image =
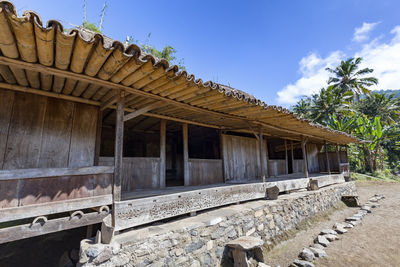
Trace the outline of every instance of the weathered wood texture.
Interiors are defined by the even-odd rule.
[[[160,163],[159,184],[160,188],[165,188],[166,186],[166,120],[162,119],[160,122]]]
[[[267,198],[266,193],[267,189],[277,185],[280,192],[307,188],[309,183],[309,178],[300,178],[285,180],[276,178],[272,178],[272,182],[229,185],[215,187],[211,187],[183,192],[145,198],[139,199],[127,200],[115,203],[116,215],[116,231],[140,225],[167,218],[211,208],[254,199]]]
[[[319,163],[318,158],[319,150],[317,145],[312,143],[307,143],[306,147],[307,157],[307,161],[308,169],[309,173],[317,173],[320,171],[319,168]]]
[[[4,222],[17,220],[27,218],[32,218],[40,216],[44,216],[78,210],[81,210],[96,207],[100,207],[112,204],[112,197],[111,193],[106,195],[96,196],[91,197],[74,199],[70,200],[57,201],[55,202],[24,206],[8,208],[0,209],[0,223]]]
[[[317,189],[330,185],[340,183],[344,183],[345,181],[343,174],[334,174],[330,175],[323,176],[316,178],[312,178],[310,179],[310,183],[314,183],[317,185]]]
[[[304,171],[304,166],[302,158],[301,160],[293,160],[293,173],[303,173]]]
[[[32,237],[56,232],[99,223],[106,217],[108,213],[104,212],[100,213],[96,212],[92,212],[83,215],[83,216],[66,217],[54,219],[50,220],[43,224],[41,221],[34,224],[27,224],[16,226],[0,229],[0,244],[13,241]]]
[[[0,89],[0,169],[48,168],[93,166],[94,162],[97,118],[98,108],[94,106],[25,93],[15,92]]]
[[[136,189],[144,189],[159,188],[160,158],[140,157],[123,157],[123,164],[121,182],[121,189],[123,192],[132,191]],[[114,166],[114,157],[100,157],[99,162],[100,165],[109,166]]]
[[[189,159],[189,167],[190,185],[204,185],[221,183],[223,182],[222,165],[222,160],[216,159]]]
[[[112,173],[104,173],[88,174],[86,171],[84,175],[77,172],[74,174],[64,175],[61,173],[57,175],[41,176],[33,178],[31,174],[27,173],[25,178],[21,173],[21,170],[16,170],[17,174],[14,179],[0,179],[0,209],[7,208],[40,204],[82,198],[111,194],[111,187]],[[1,172],[6,172],[9,177],[11,170],[0,171],[0,177],[2,176]],[[98,168],[104,169],[102,166]]]
[[[186,186],[190,185],[191,181],[190,183],[191,176],[190,178],[189,164],[189,160],[188,143],[188,125],[189,124],[186,123],[182,124],[183,152],[183,167],[184,185]]]
[[[328,152],[328,156],[330,165],[330,168],[331,172],[339,172],[338,165],[338,158],[336,152]],[[318,154],[318,160],[321,172],[327,172],[326,156],[325,152]],[[347,156],[345,151],[340,151],[340,156],[342,164],[343,163],[347,163],[348,161]]]
[[[285,174],[286,170],[286,160],[271,160],[271,158],[268,162],[268,169],[270,177],[272,177]]]
[[[260,179],[261,175],[260,153],[259,146],[258,142],[256,138],[243,137],[223,134],[222,136],[223,142],[222,141],[223,146],[224,174],[226,181],[233,180],[251,180]],[[266,145],[264,140],[264,151],[266,151]],[[264,166],[267,166],[266,160],[265,158]]]

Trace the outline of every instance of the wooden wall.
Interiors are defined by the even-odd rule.
[[[94,106],[31,94],[0,89],[0,169],[48,168],[93,166],[95,145],[98,108]]]
[[[300,160],[294,160],[293,163],[293,173],[297,173],[304,172],[304,163],[302,159]]]
[[[260,163],[259,144],[256,138],[243,137],[239,136],[228,135],[222,134],[222,142],[223,160],[225,181],[235,180],[237,181],[244,180],[248,180],[261,179],[260,168]],[[264,140],[264,151],[266,151],[266,144]],[[266,166],[266,157],[264,157],[264,166]]]
[[[286,171],[286,161],[284,160],[269,160],[268,163],[268,168],[269,176],[274,177],[272,176],[284,175]]]
[[[335,172],[339,172],[338,163],[337,153],[335,152],[328,152],[328,154],[330,165],[330,170]],[[321,171],[326,172],[327,172],[326,159],[325,151],[321,153],[319,153],[318,157]],[[340,151],[341,163],[346,163],[348,162],[346,152],[344,151]]]
[[[307,159],[308,169],[309,173],[316,173],[320,172],[319,165],[319,158],[318,160],[319,149],[317,145],[312,143],[307,143],[306,145]]]
[[[132,191],[136,189],[144,189],[159,188],[160,158],[140,157],[124,157],[123,160],[122,178],[121,185],[121,190],[125,192]],[[114,166],[114,157],[99,157],[99,165],[108,166]]]
[[[203,185],[223,183],[222,160],[216,159],[189,159],[189,169],[190,185]]]

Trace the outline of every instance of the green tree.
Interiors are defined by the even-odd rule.
[[[342,93],[351,92],[355,95],[357,99],[363,94],[370,94],[368,87],[378,84],[378,80],[374,77],[362,77],[373,72],[373,69],[368,68],[364,68],[359,70],[360,64],[362,62],[362,58],[351,58],[341,62],[339,66],[333,69],[331,68],[326,68],[327,72],[328,71],[335,76],[329,78],[328,83],[329,85],[333,85],[334,88],[338,88]]]
[[[365,97],[355,104],[355,109],[361,113],[367,115],[370,119],[378,116],[381,117],[381,121],[385,124],[390,125],[400,120],[400,98],[395,98],[395,94],[386,95],[388,94],[379,94],[372,92],[369,97]]]

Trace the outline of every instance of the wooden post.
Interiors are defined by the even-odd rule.
[[[123,148],[124,126],[124,91],[120,90],[118,93],[117,105],[116,114],[115,139],[114,165],[113,189],[113,203],[121,200],[121,183],[123,163]],[[115,226],[115,208],[112,209],[113,214],[112,219],[112,226]]]
[[[189,169],[189,165],[188,144],[188,125],[187,123],[183,123],[182,125],[183,139],[183,154],[184,180],[184,184],[185,186],[189,186],[190,184]]]
[[[260,164],[260,175],[263,182],[265,182],[264,165],[264,154],[263,137],[262,131],[260,128],[259,141],[259,146],[260,154],[259,152]]]
[[[94,166],[98,166],[99,162],[100,153],[101,143],[101,138],[102,124],[103,114],[102,110],[99,109],[98,111],[98,115],[96,129],[96,136],[95,153],[94,162]]]
[[[287,176],[288,174],[288,170],[289,172],[288,167],[288,158],[287,145],[287,141],[288,140],[284,139],[285,151],[285,172]]]
[[[326,164],[328,175],[331,175],[330,166],[329,158],[328,147],[326,140],[325,143],[325,148],[326,160],[327,164]]]
[[[222,161],[222,176],[224,184],[226,182],[225,178],[225,174],[224,159],[224,145],[222,133],[222,130],[219,130],[219,134],[220,142],[219,144],[220,148],[220,157]]]
[[[269,178],[269,161],[268,146],[268,142],[266,137],[265,141],[266,145],[266,153],[265,151],[266,157],[266,169],[265,167],[266,178]]]
[[[161,118],[160,123],[160,162],[159,187],[161,188],[165,188],[166,186],[166,120]]]
[[[347,166],[349,166],[348,169],[348,175],[349,177],[348,176],[349,181],[351,179],[350,164],[348,156],[348,145],[345,146],[346,152],[346,160],[349,165]]]
[[[335,148],[337,156],[338,164],[339,175],[341,172],[340,166],[341,162],[340,157],[340,153],[338,149],[338,145],[336,145]]]
[[[294,165],[295,167],[294,162],[294,153],[293,140],[291,140],[291,151],[292,165],[292,171],[294,174]]]
[[[302,140],[301,143],[303,156],[303,160],[304,172],[306,178],[310,177],[309,176],[308,169],[307,159],[306,148],[306,140]]]

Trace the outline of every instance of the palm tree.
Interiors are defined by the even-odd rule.
[[[293,112],[300,118],[304,118],[308,119],[309,118],[308,114],[311,103],[311,99],[308,97],[302,97],[292,108]]]
[[[343,117],[350,110],[348,101],[353,95],[349,92],[342,93],[342,91],[332,86],[327,87],[329,88],[322,88],[319,93],[312,96],[312,103],[309,109],[309,115],[310,119],[323,125],[329,125],[329,121],[331,116],[335,114],[339,117]]]
[[[360,94],[369,94],[370,92],[368,88],[370,86],[378,84],[378,80],[374,77],[361,77],[365,75],[373,72],[374,69],[366,68],[359,70],[359,66],[362,60],[360,57],[355,59],[351,58],[345,61],[342,61],[339,66],[334,69],[326,68],[326,70],[335,75],[329,78],[328,83],[333,85],[333,87],[340,89],[342,93],[350,91],[359,99]]]
[[[361,99],[357,104],[356,102],[355,108],[360,112],[366,115],[370,118],[374,118],[375,117],[380,116],[383,123],[387,125],[390,125],[400,120],[400,98],[396,98],[394,94],[389,95],[385,94],[372,93],[369,98]]]

